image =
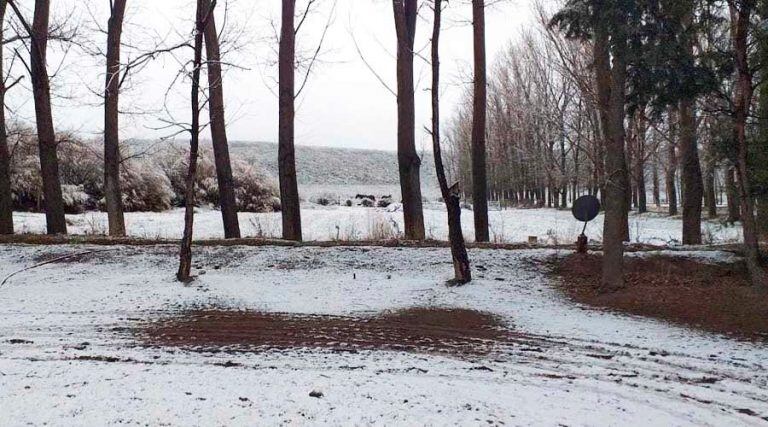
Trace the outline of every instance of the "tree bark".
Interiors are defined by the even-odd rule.
[[[605,156],[604,201],[605,213],[603,237],[604,250],[601,286],[603,291],[610,291],[624,287],[623,266],[623,245],[627,213],[626,196],[628,188],[624,146],[625,142],[624,121],[624,107],[626,68],[623,49],[615,49],[613,67],[610,63],[611,52],[609,46],[609,36],[604,26],[597,26],[593,47],[601,127],[605,144]],[[615,42],[614,47],[623,44]]]
[[[235,192],[235,186],[232,171],[226,130],[223,85],[220,48],[218,34],[214,15],[207,10],[210,5],[210,0],[207,0],[206,11],[207,19],[204,32],[209,89],[209,106],[210,126],[219,193],[219,202],[222,216],[225,239],[241,238]]]
[[[660,187],[659,164],[658,149],[656,146],[654,149],[652,162],[653,162],[652,178],[653,194],[653,202],[657,209],[661,206]]]
[[[718,215],[717,212],[717,203],[715,189],[715,178],[716,166],[713,160],[706,161],[704,188],[705,188],[705,201],[707,208],[709,219],[716,219]]]
[[[757,204],[756,208],[757,212],[758,235],[758,239],[764,241],[768,240],[768,196],[762,195],[757,198]]]
[[[682,173],[681,177],[683,202],[683,233],[682,240],[684,245],[697,245],[702,243],[701,223],[702,205],[704,189],[696,133],[695,98],[682,99],[679,104],[680,124],[680,143],[682,166]],[[693,62],[694,48],[694,36],[691,29],[694,13],[692,0],[682,18],[683,25],[682,42],[685,50],[684,57]]]
[[[456,186],[452,192],[448,185],[441,153],[440,128],[439,86],[440,76],[439,47],[439,40],[441,28],[441,13],[442,4],[441,0],[435,0],[432,45],[432,87],[431,91],[432,109],[432,139],[436,172],[442,195],[447,211],[452,260],[454,268],[454,276],[453,283],[464,284],[471,281],[471,269],[461,226],[460,192]]]
[[[475,240],[480,243],[489,241],[488,207],[487,188],[486,143],[487,89],[485,38],[485,7],[484,0],[472,0],[473,18],[474,72],[473,128],[472,133],[472,162],[473,208],[475,232]]]
[[[753,92],[753,77],[749,62],[748,35],[753,4],[731,4],[730,9],[732,42],[734,50],[737,76],[734,88],[734,97],[733,101],[734,109],[734,140],[736,144],[737,154],[736,170],[738,175],[737,185],[741,210],[741,215],[743,230],[745,258],[753,285],[763,290],[768,290],[768,276],[762,262],[758,241],[754,202],[751,185],[748,160],[749,156],[749,142],[747,138],[747,120],[749,116]]]
[[[279,134],[278,161],[280,189],[282,209],[283,238],[287,240],[302,241],[302,234],[299,193],[296,172],[294,136],[295,110],[295,28],[294,24],[295,10],[295,0],[282,0],[282,19],[279,52]]]
[[[7,144],[7,133],[5,117],[5,96],[6,90],[3,66],[3,52],[0,50],[0,234],[6,235],[14,233],[13,215],[13,204],[10,177],[10,155]],[[4,41],[4,36],[3,31],[7,6],[7,0],[0,0],[0,46],[2,46]]]
[[[668,208],[668,212],[669,216],[676,216],[678,213],[678,208],[676,182],[677,162],[676,141],[678,137],[677,132],[677,112],[673,110],[670,110],[669,115],[669,137],[667,146],[668,162],[668,166],[666,176],[666,188]]]
[[[418,15],[417,6],[418,0],[393,0],[393,6],[398,46],[397,51],[397,93],[398,115],[398,158],[400,182],[403,204],[405,235],[406,240],[424,240],[425,234],[423,211],[420,183],[420,172],[421,160],[416,149],[415,138],[414,62],[414,48],[416,24]]]
[[[646,179],[645,175],[646,159],[646,144],[648,121],[645,112],[644,105],[639,113],[638,121],[637,140],[635,158],[635,178],[637,198],[637,203],[638,213],[647,213],[647,208]]]
[[[682,183],[683,211],[683,233],[682,240],[684,245],[698,245],[702,243],[701,222],[703,191],[703,182],[696,138],[696,123],[693,100],[682,100],[679,107],[680,127],[680,142],[682,166],[681,179]]]
[[[741,220],[741,210],[735,176],[736,172],[735,167],[728,167],[725,172],[726,199],[728,210],[728,223],[734,223]]]
[[[190,282],[191,276],[192,252],[191,253],[194,219],[195,195],[195,182],[198,158],[200,126],[199,122],[200,110],[200,78],[202,63],[202,53],[206,16],[212,16],[215,5],[215,0],[210,5],[208,0],[197,0],[194,42],[193,48],[194,52],[191,89],[191,108],[190,147],[188,169],[185,184],[185,205],[184,230],[180,250],[180,261],[176,280],[183,282]]]
[[[104,191],[108,220],[108,231],[110,236],[120,237],[126,234],[120,182],[120,167],[121,157],[119,145],[119,98],[121,74],[120,60],[121,38],[126,4],[126,0],[116,0],[112,3],[111,14],[108,24],[105,94],[104,139]]]
[[[26,22],[14,1],[8,3],[22,22],[31,39],[30,58],[30,75],[32,83],[42,180],[45,205],[47,234],[66,234],[67,230],[62,192],[58,168],[57,143],[53,123],[50,96],[50,84],[46,66],[49,16],[50,12],[50,0],[35,0],[33,22],[31,28]]]

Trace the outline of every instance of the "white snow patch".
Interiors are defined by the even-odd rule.
[[[0,425],[49,424],[104,425],[115,424],[186,425],[319,424],[348,425],[393,424],[474,425],[760,425],[768,414],[768,376],[765,364],[766,347],[641,318],[588,309],[562,299],[534,262],[558,253],[551,250],[525,251],[471,250],[476,280],[468,286],[450,289],[442,283],[452,274],[448,249],[360,248],[195,248],[196,272],[207,271],[189,287],[173,282],[177,251],[172,245],[148,248],[120,247],[90,255],[78,262],[50,264],[15,275],[0,290]],[[348,315],[417,306],[442,306],[468,308],[494,313],[526,339],[490,359],[462,360],[430,355],[366,351],[355,354],[309,351],[270,352],[255,354],[202,353],[136,347],[123,329],[137,320],[170,313],[201,304],[276,312]],[[0,275],[4,276],[46,258],[105,248],[1,246]],[[83,361],[83,357],[116,357],[116,362]],[[322,399],[308,396],[315,389],[323,390]]]
[[[301,213],[304,239],[310,241],[349,240],[375,240],[384,229],[390,234],[399,235],[404,231],[403,214],[397,203],[388,208],[371,208],[304,204]],[[584,225],[574,219],[569,211],[550,209],[503,209],[489,212],[491,240],[498,243],[515,243],[528,241],[528,236],[536,236],[541,243],[560,244],[575,242]],[[141,238],[180,238],[183,231],[183,209],[176,209],[168,212],[127,213],[125,217],[128,235]],[[630,239],[632,243],[666,244],[679,245],[682,237],[682,223],[679,219],[653,214],[634,215],[630,215]],[[242,235],[249,237],[280,237],[282,230],[281,213],[239,213]],[[194,236],[198,239],[224,238],[220,211],[199,208],[195,217]],[[106,213],[90,212],[83,214],[67,216],[70,234],[103,234],[107,227]],[[432,239],[447,240],[448,235],[446,212],[442,204],[427,204],[424,211],[426,236]],[[717,222],[705,221],[702,227],[707,243],[727,243],[741,241],[741,226],[728,226]],[[45,215],[33,213],[15,213],[14,218],[17,231],[24,233],[45,233]],[[598,242],[602,240],[603,215],[587,225],[586,235],[592,240]],[[470,241],[474,240],[473,212],[465,210],[462,215],[462,224],[465,237]]]

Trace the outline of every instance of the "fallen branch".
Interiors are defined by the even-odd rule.
[[[80,256],[88,255],[96,253],[100,253],[105,252],[114,251],[117,249],[104,249],[102,250],[94,250],[71,254],[59,257],[24,268],[14,272],[4,278],[0,284],[0,288],[7,283],[9,279],[21,273],[46,265],[73,258]]]

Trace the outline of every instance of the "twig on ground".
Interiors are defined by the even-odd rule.
[[[118,249],[104,249],[102,250],[94,250],[76,253],[63,256],[59,257],[24,268],[16,271],[10,274],[4,278],[0,284],[0,288],[5,285],[8,281],[10,279],[18,274],[40,267],[45,265],[50,264],[68,259],[91,254],[98,253],[113,251]]]

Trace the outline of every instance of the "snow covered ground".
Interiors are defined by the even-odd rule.
[[[768,421],[768,348],[650,320],[589,309],[561,299],[535,262],[558,253],[553,250],[520,251],[474,250],[470,253],[477,277],[471,285],[451,289],[442,284],[452,274],[448,249],[362,248],[195,248],[196,272],[206,271],[190,287],[175,283],[176,247],[1,246],[0,277],[50,258],[95,250],[76,261],[57,262],[18,273],[0,287],[0,425],[96,425],[119,424],[178,425],[368,425],[711,425],[765,425]],[[416,306],[469,308],[494,313],[525,339],[489,358],[465,359],[387,351],[334,352],[328,351],[271,351],[260,353],[197,352],[137,346],[126,330],[137,321],[203,304],[268,312],[360,315]],[[312,390],[322,391],[322,399],[308,396]]]
[[[394,209],[331,206],[325,207],[306,203],[302,210],[302,222],[305,240],[312,241],[343,240],[379,240],[397,236],[403,231],[403,216],[401,211]],[[500,243],[514,243],[527,241],[529,236],[537,236],[542,243],[572,243],[581,232],[582,225],[573,218],[570,212],[551,209],[508,209],[489,212],[491,240]],[[678,219],[650,213],[630,216],[630,233],[632,242],[656,244],[678,244],[682,236],[682,222]],[[180,238],[183,230],[183,210],[178,209],[160,213],[126,213],[126,223],[129,235],[146,238]],[[243,235],[251,237],[281,237],[281,218],[279,213],[250,214],[240,213],[240,224]],[[105,213],[86,213],[68,216],[69,232],[75,234],[104,234],[107,228],[107,219]],[[199,239],[222,238],[223,234],[220,212],[201,208],[195,218],[195,237]],[[428,204],[425,210],[425,227],[428,238],[448,240],[446,213],[442,205]],[[704,241],[708,243],[736,242],[741,240],[741,226],[727,226],[719,222],[708,221],[703,224]],[[26,233],[45,233],[44,214],[15,213],[16,231]],[[587,234],[593,241],[602,241],[602,215],[587,226]],[[465,236],[470,241],[474,240],[472,211],[464,210],[462,220]]]

